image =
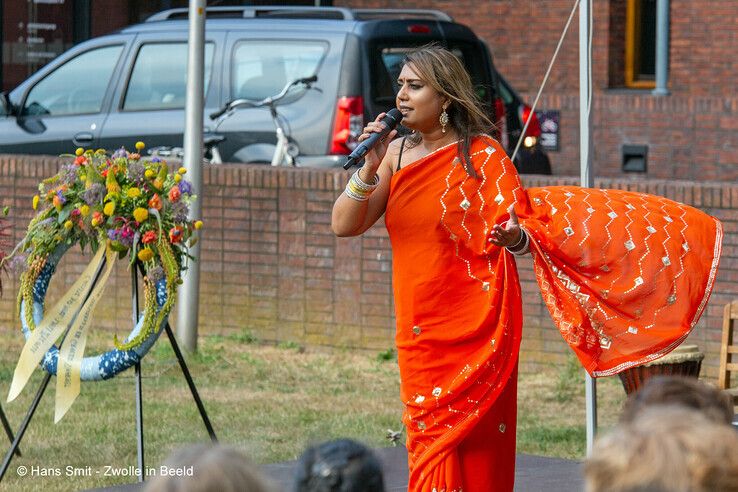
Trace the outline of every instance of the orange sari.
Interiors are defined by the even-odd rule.
[[[393,249],[393,284],[396,307],[396,335],[409,460],[409,490],[427,492],[513,490],[515,449],[516,369],[523,321],[521,295],[514,256],[487,241],[491,226],[508,220],[507,208],[514,203],[522,227],[528,232],[538,283],[556,325],[587,371],[594,376],[610,375],[664,355],[684,340],[704,309],[715,278],[723,229],[717,220],[693,208],[659,197],[622,191],[561,187],[523,189],[514,166],[499,144],[486,136],[474,139],[470,154],[479,179],[469,177],[457,157],[457,144],[449,145],[403,167],[393,176],[385,219]]]

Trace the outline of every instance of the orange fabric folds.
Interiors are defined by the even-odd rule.
[[[512,163],[495,143],[476,140],[471,150],[481,179],[470,178],[456,158],[457,145],[450,145],[404,167],[393,176],[386,217],[393,253],[393,280],[397,326],[396,339],[401,376],[401,397],[407,408],[402,418],[407,428],[411,491],[460,490],[463,484],[456,447],[498,398],[516,367],[522,324],[520,287],[513,257],[497,248],[487,248],[486,235],[493,223],[506,220],[508,207],[516,196],[522,200],[523,191]],[[514,432],[515,421],[499,423]],[[490,452],[514,453],[514,439],[510,450],[495,449]]]
[[[545,301],[560,332],[593,376],[609,375],[665,354],[685,338],[704,308],[716,273],[722,231],[719,222],[695,209],[658,197],[621,191],[558,187],[523,190],[514,166],[499,144],[488,137],[475,138],[470,154],[479,178],[469,177],[459,159],[455,143],[405,166],[393,176],[385,220],[393,249],[393,280],[397,327],[396,335],[410,470],[410,491],[505,490],[512,488],[512,478],[503,485],[470,483],[471,478],[462,476],[462,442],[484,417],[484,432],[512,433],[513,438],[489,449],[490,463],[514,455],[514,399],[505,407],[495,404],[515,374],[523,321],[521,296],[514,256],[487,241],[492,225],[508,220],[507,208],[514,203],[523,228],[529,233],[537,277]]]
[[[543,297],[555,323],[588,372],[594,376],[607,376],[663,356],[682,342],[696,323],[705,307],[714,282],[721,250],[722,228],[720,222],[696,209],[661,197],[632,192],[571,187],[547,187],[527,190],[527,200],[521,208],[521,224],[531,233],[536,273]]]

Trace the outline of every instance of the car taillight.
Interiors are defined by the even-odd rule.
[[[541,133],[541,129],[539,121],[535,113],[531,111],[530,107],[526,105],[523,105],[522,113],[521,118],[524,126],[530,117],[530,122],[526,131],[526,136],[536,137],[536,138],[540,137]]]
[[[364,126],[363,115],[363,98],[360,96],[356,97],[342,97],[338,99],[334,124],[330,153],[347,155],[358,145],[357,139],[360,135]]]
[[[507,147],[507,133],[505,115],[505,106],[503,100],[499,97],[494,99],[494,133],[493,137]]]
[[[407,29],[409,33],[423,34],[427,34],[431,32],[431,30],[429,26],[420,24],[416,24],[412,25],[408,25]]]

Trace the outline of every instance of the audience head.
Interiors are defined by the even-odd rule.
[[[654,405],[639,411],[633,420],[621,423],[613,430],[596,441],[590,457],[586,460],[584,471],[587,492],[738,492],[738,434],[731,426],[712,420],[701,411],[676,405]]]
[[[295,492],[384,492],[383,480],[380,463],[368,448],[352,440],[346,439],[341,439],[327,442],[308,448],[300,458],[296,477]]]
[[[268,492],[273,490],[269,484],[261,476],[258,470],[244,454],[234,448],[222,445],[198,444],[175,451],[161,466],[175,473],[179,470],[184,476],[165,475],[160,473],[161,468],[157,469],[157,476],[146,482],[145,492]]]
[[[719,423],[731,424],[734,415],[732,399],[725,392],[691,377],[677,376],[656,376],[647,380],[639,390],[631,395],[625,403],[621,417],[621,422],[631,422],[645,409],[653,405],[677,405],[693,409],[702,413],[709,419]]]

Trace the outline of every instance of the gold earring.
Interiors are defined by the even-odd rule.
[[[444,107],[442,112],[439,117],[439,121],[441,125],[442,133],[446,133],[446,125],[448,125],[449,121],[449,117],[445,107]]]

